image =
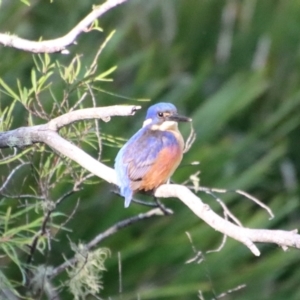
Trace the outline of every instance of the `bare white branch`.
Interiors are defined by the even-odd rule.
[[[269,207],[253,196],[246,192],[242,190],[232,190],[217,188],[211,188],[200,186],[202,187],[194,188],[196,192],[198,191],[202,191],[209,194],[213,196],[212,192],[213,193],[224,193],[233,192],[242,195],[250,200],[254,202],[261,207],[267,211],[270,216],[270,220],[274,218],[274,215],[270,207]]]
[[[18,49],[35,53],[46,53],[61,52],[67,55],[66,47],[74,43],[79,35],[83,32],[87,31],[88,27],[98,18],[103,15],[108,11],[113,8],[121,4],[126,2],[128,0],[108,0],[103,4],[98,6],[94,6],[92,11],[82,20],[69,32],[65,35],[61,37],[55,39],[42,41],[32,41],[21,38],[10,34],[0,33],[0,44]]]
[[[170,184],[168,185],[163,185],[158,188],[155,193],[155,197],[161,197],[166,198],[173,197],[178,198],[186,205],[200,218],[213,228],[218,231],[242,243],[249,248],[254,255],[259,256],[260,252],[254,243],[256,242],[267,243],[273,243],[280,246],[293,247],[300,249],[300,236],[297,232],[297,230],[290,231],[278,230],[254,229],[240,227],[221,217],[214,212],[208,205],[203,203],[200,198],[190,191],[187,187],[179,185]]]
[[[74,111],[65,114],[52,120],[47,124],[28,127],[22,127],[11,131],[0,133],[0,148],[9,147],[22,147],[32,145],[33,143],[42,142],[46,144],[61,154],[73,160],[95,175],[105,180],[110,183],[116,184],[116,178],[114,170],[100,163],[78,147],[61,137],[56,131],[63,126],[70,124],[76,121],[91,119],[107,119],[113,116],[124,116],[133,115],[141,106],[119,106],[112,106],[97,108],[91,108]]]
[[[134,115],[135,111],[141,108],[141,106],[134,106],[114,105],[116,106],[100,107],[88,108],[84,109],[76,110],[69,112],[49,121],[48,125],[47,125],[49,129],[55,131],[65,126],[78,121],[92,119],[101,119],[106,122],[109,121],[111,116],[119,116]]]
[[[94,118],[104,119],[115,115],[132,115],[141,107],[137,106],[111,106],[109,107],[84,109],[68,113],[52,120],[47,124],[29,127],[24,127],[11,131],[0,133],[0,147],[14,147],[27,146],[39,142],[45,143],[59,153],[71,159],[95,175],[112,184],[116,184],[116,175],[114,169],[107,166],[96,160],[78,147],[61,137],[56,131],[61,127],[76,121]],[[260,252],[254,242],[272,243],[277,244],[285,250],[289,247],[294,247],[300,249],[300,235],[298,235],[296,230],[292,231],[256,229],[252,229],[238,226],[227,220],[221,217],[217,214],[188,188],[182,185],[170,184],[166,184],[159,187],[155,192],[155,196],[159,198],[165,198],[174,197],[180,199],[190,210],[214,229],[242,243],[251,250],[254,255],[259,256]]]

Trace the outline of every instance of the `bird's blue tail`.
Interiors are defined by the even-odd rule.
[[[124,195],[125,199],[125,205],[124,203],[125,208],[129,207],[130,204],[132,199],[133,194],[132,190],[128,187],[123,187],[125,188],[121,189],[121,193],[123,197]]]

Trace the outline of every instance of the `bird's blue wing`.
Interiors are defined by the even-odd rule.
[[[132,182],[139,182],[155,162],[159,152],[163,149],[164,143],[161,132],[158,131],[154,133],[146,129],[148,128],[142,128],[123,146],[116,157],[115,168],[117,175],[118,183],[121,189],[121,195],[125,197],[125,207],[129,206],[133,193],[131,186],[132,186]]]
[[[151,167],[155,162],[159,153],[163,147],[163,141],[159,133],[155,135],[153,133],[148,135],[146,130],[146,133],[142,134],[139,138],[132,143],[128,145],[125,154],[123,158],[124,163],[127,164],[128,177],[129,177],[131,181],[137,181],[142,179],[147,173]]]

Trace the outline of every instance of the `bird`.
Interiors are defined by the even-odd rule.
[[[191,122],[190,118],[178,114],[175,106],[171,103],[162,102],[153,105],[148,108],[145,120],[141,129],[136,132],[124,145],[119,151],[116,157],[114,168],[116,172],[117,183],[120,188],[120,195],[125,198],[125,209],[129,206],[134,194],[140,191],[150,192],[154,190],[161,185],[167,182],[178,166],[182,159],[184,147],[184,140],[178,128],[178,122]]]

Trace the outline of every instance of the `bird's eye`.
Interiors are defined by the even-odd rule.
[[[158,114],[157,114],[160,118],[163,117],[163,113],[162,112],[158,112]]]

